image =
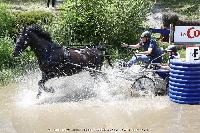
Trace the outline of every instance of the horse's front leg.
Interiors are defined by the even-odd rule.
[[[54,89],[52,87],[50,88],[45,87],[46,80],[47,82],[48,80],[49,79],[45,73],[43,73],[42,75],[42,79],[38,82],[39,89],[38,87],[38,93],[36,98],[39,98],[41,96],[42,92],[43,89],[45,92],[49,92],[54,93]]]

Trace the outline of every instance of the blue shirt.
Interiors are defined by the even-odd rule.
[[[152,48],[152,51],[150,55],[147,55],[152,57],[150,58],[155,58],[161,55],[162,53],[161,49],[159,48],[158,47],[158,46],[155,40],[151,39],[146,42],[144,44],[143,42],[139,44],[143,47],[144,51],[148,51],[148,48]]]

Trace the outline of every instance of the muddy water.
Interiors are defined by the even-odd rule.
[[[110,77],[111,82],[104,82],[100,78],[97,83],[91,78],[87,72],[70,77],[66,77],[50,80],[47,84],[47,86],[54,86],[56,93],[52,94],[43,93],[42,97],[38,101],[35,97],[37,92],[37,82],[40,78],[40,72],[36,71],[24,76],[18,78],[16,84],[11,84],[5,87],[1,87],[0,92],[0,133],[60,133],[64,132],[73,133],[106,133],[104,132],[113,133],[132,133],[136,132],[149,133],[147,132],[156,133],[198,133],[200,126],[200,105],[183,105],[174,103],[169,100],[167,96],[159,97],[142,97],[132,98],[127,95],[127,88],[129,87],[129,83],[121,79],[116,79],[116,77]]]

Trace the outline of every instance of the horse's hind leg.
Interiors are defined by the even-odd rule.
[[[38,87],[39,85],[37,97],[38,99],[40,95],[41,97],[42,90],[46,91],[44,92],[49,92],[54,93],[54,89],[53,88],[49,88],[45,87],[45,84],[48,79],[50,79],[46,76],[47,75],[43,73],[42,75],[42,79],[38,82]]]

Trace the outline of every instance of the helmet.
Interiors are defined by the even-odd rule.
[[[151,33],[148,31],[146,31],[141,34],[141,38],[145,37],[150,38],[151,38]]]
[[[175,45],[169,45],[166,49],[166,51],[171,52],[175,52],[176,54],[177,50],[177,49]]]

